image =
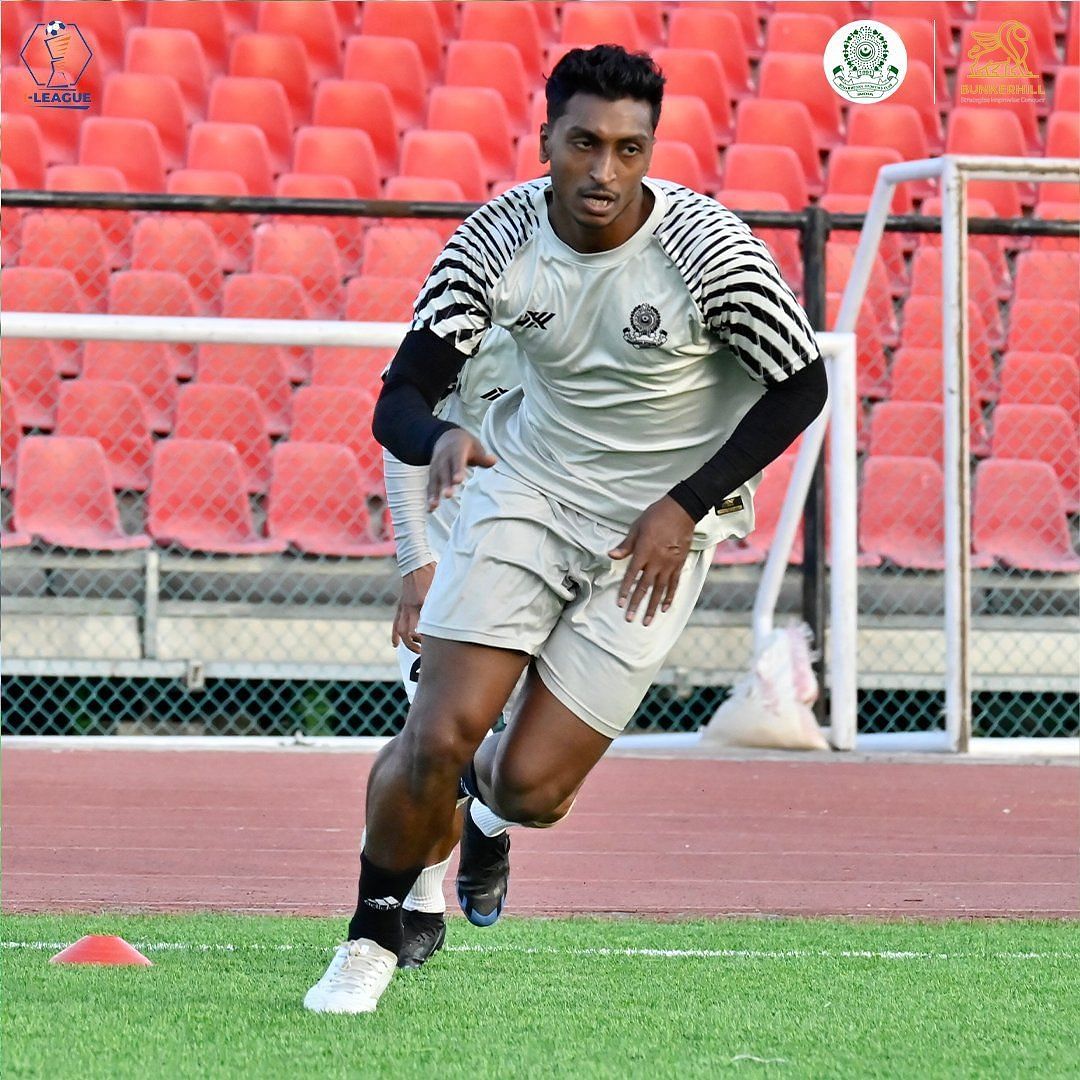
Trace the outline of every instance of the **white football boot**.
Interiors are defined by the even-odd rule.
[[[312,1012],[353,1014],[373,1012],[396,969],[398,956],[369,939],[359,939],[343,943],[337,950],[326,971],[320,979],[307,993],[303,1002],[304,1007]]]

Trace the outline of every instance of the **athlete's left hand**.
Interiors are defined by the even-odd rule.
[[[649,597],[642,624],[650,625],[658,608],[666,612],[673,602],[680,575],[690,549],[695,523],[689,514],[670,496],[665,496],[647,508],[631,527],[625,539],[607,554],[613,559],[631,558],[618,593],[617,605],[626,608],[626,621],[632,623],[643,600]]]

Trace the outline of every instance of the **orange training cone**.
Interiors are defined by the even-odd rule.
[[[104,935],[86,935],[51,958],[50,962],[56,964],[79,964],[152,966],[152,962],[140,952],[120,937]]]

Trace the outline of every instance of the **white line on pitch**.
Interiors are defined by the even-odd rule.
[[[898,950],[802,950],[601,948],[569,948],[553,946],[496,945],[451,945],[444,947],[447,952],[486,954],[547,955],[676,959],[765,960],[839,959],[864,959],[894,961],[1000,960],[1009,961],[1080,960],[1080,952],[1026,952],[956,953]],[[309,943],[296,944],[153,942],[133,942],[133,946],[144,952],[223,952],[266,951],[279,952],[302,951],[328,951],[328,947]],[[71,942],[33,941],[1,941],[0,949],[61,950]]]

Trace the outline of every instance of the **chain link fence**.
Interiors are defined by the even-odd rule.
[[[234,734],[387,735],[399,730],[406,707],[388,634],[398,583],[381,475],[381,452],[370,436],[371,413],[386,349],[19,340],[3,341],[4,732],[23,734]],[[972,319],[976,735],[1076,734],[1078,344],[1080,335],[1076,238],[976,236],[972,238]],[[131,197],[90,200],[58,195],[10,197],[4,213],[2,295],[4,310],[406,322],[418,286],[456,220],[433,204],[333,204],[250,199],[226,212],[214,198]],[[887,233],[859,323],[860,460],[860,731],[910,731],[939,727],[943,703],[940,245],[934,233]],[[757,533],[722,545],[695,616],[632,724],[637,730],[694,730],[707,720],[750,661],[750,611],[793,461],[790,453],[769,467],[759,493]],[[825,277],[799,255],[799,214],[755,217],[794,288],[823,286],[829,326],[850,267],[855,232],[835,230],[824,252]],[[801,614],[802,576],[793,564],[781,593],[780,618]]]

